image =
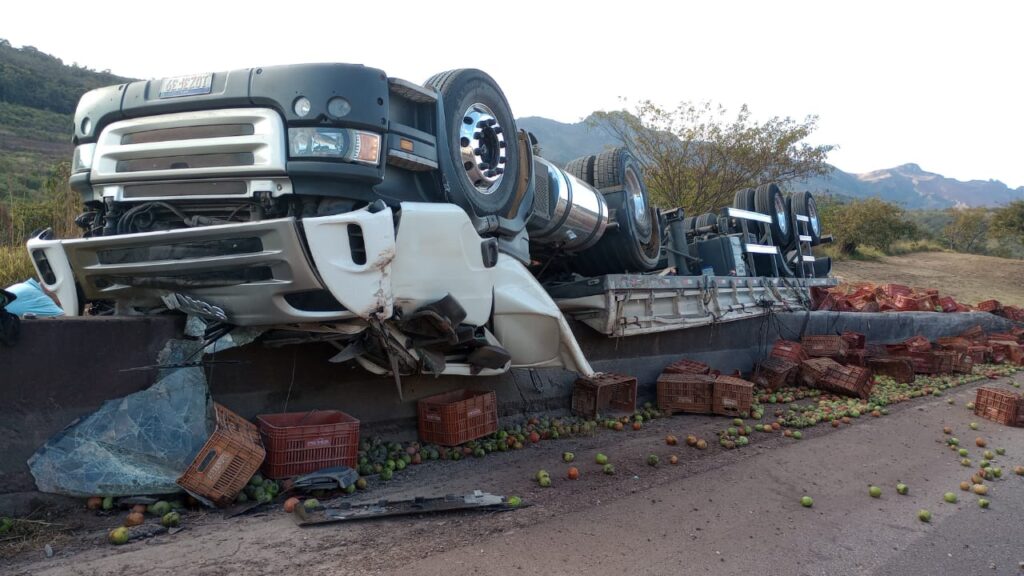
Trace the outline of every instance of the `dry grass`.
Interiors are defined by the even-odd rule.
[[[0,288],[5,287],[35,276],[35,271],[29,258],[28,253],[24,246],[6,246],[0,245]]]
[[[847,260],[834,263],[833,274],[849,282],[896,283],[917,287],[938,289],[944,295],[949,295],[964,303],[973,304],[992,298],[999,300],[1005,304],[1024,306],[1024,260],[944,252],[923,252],[897,256],[882,256],[873,260]]]
[[[59,548],[61,543],[65,541],[74,527],[68,525],[35,519],[31,517],[21,518],[13,518],[13,527],[7,532],[0,535],[0,560],[8,560],[29,552],[42,552],[48,544],[55,549]]]

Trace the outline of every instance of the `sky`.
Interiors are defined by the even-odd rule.
[[[471,66],[489,72],[502,87],[516,116],[540,116],[573,123],[598,110],[613,110],[645,98],[664,105],[709,100],[734,109],[746,103],[756,118],[819,116],[819,127],[809,142],[839,145],[828,160],[845,171],[859,173],[914,162],[926,170],[963,180],[996,178],[1013,187],[1024,186],[1024,44],[1021,37],[1024,3],[1015,1],[788,1],[542,1],[528,0],[460,2],[353,1],[228,2],[184,0],[166,2],[78,1],[52,0],[6,4],[0,17],[0,36],[16,46],[32,45],[65,61],[130,77],[149,78],[268,65],[310,62],[352,62],[380,68],[389,75],[420,82],[438,71]]]

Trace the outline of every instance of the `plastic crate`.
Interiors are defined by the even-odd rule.
[[[991,351],[990,347],[983,345],[972,345],[968,347],[967,354],[971,357],[973,362],[976,364],[985,363]]]
[[[754,384],[741,378],[730,376],[718,376],[713,385],[713,401],[712,410],[714,414],[725,416],[742,417],[749,416],[753,401],[753,394]]]
[[[932,347],[931,343],[927,338],[917,335],[902,342],[909,352],[926,352],[931,351]]]
[[[820,381],[820,385],[828,391],[840,394],[857,397],[865,400],[869,398],[873,385],[870,369],[853,366],[839,366],[830,368]]]
[[[795,379],[799,368],[799,364],[782,358],[770,357],[759,362],[755,368],[753,379],[754,383],[770,390],[774,390],[791,384]]]
[[[1024,352],[1021,347],[1016,341],[990,340],[989,344],[992,349],[993,359],[998,362],[1008,362],[1016,364],[1024,364]]]
[[[497,432],[498,423],[496,394],[492,391],[479,391],[460,389],[420,399],[418,403],[418,425],[419,437],[423,442],[447,446],[455,446]]]
[[[952,369],[954,373],[969,374],[973,373],[974,361],[972,357],[967,352],[955,352]]]
[[[973,341],[984,338],[985,332],[981,325],[975,325],[960,334],[960,337]]]
[[[263,463],[266,454],[256,426],[219,404],[214,403],[216,428],[185,472],[175,482],[193,496],[215,506],[222,507],[230,505]]]
[[[974,412],[978,416],[1006,425],[1017,425],[1019,406],[1021,402],[1021,396],[1014,392],[1004,389],[989,387],[981,387],[977,389]]]
[[[914,382],[916,378],[912,363],[909,359],[903,358],[867,358],[867,367],[873,372],[878,375],[890,377],[898,383],[910,383]]]
[[[785,340],[779,340],[774,343],[770,356],[790,361],[799,364],[809,358],[802,345],[796,342]]]
[[[333,466],[356,467],[359,441],[359,420],[345,413],[335,410],[316,410],[308,412],[265,414],[256,417],[267,454],[262,473],[267,477],[277,479],[300,475]]]
[[[962,354],[956,351],[948,350],[933,351],[938,372],[938,373],[943,374],[954,372],[957,364]]]
[[[575,381],[573,390],[572,403],[572,411],[579,416],[595,420],[601,412],[612,411],[624,412],[632,414],[636,409],[637,387],[637,379],[634,377],[611,373],[600,373],[591,378],[580,378]]]
[[[840,336],[836,335],[816,335],[812,336],[806,336],[801,339],[801,344],[809,357],[825,357],[840,358],[847,352],[848,348],[847,342]]]
[[[1002,307],[1001,303],[997,300],[986,300],[978,303],[976,307],[980,310],[986,312],[994,312],[1001,309]]]
[[[940,348],[947,350],[954,350],[960,352],[967,352],[971,345],[971,341],[962,337],[944,337],[938,339],[936,343]]]
[[[666,372],[661,374],[657,380],[657,403],[659,410],[671,412],[681,412],[705,414],[711,413],[713,406],[713,389],[715,377],[703,374]]]
[[[908,286],[896,284],[886,284],[879,287],[879,291],[886,296],[893,299],[896,295],[903,295],[908,296],[912,293],[912,289]]]
[[[996,333],[992,333],[988,334],[988,341],[996,341],[1013,342],[1020,343],[1020,338],[1018,334],[1010,332],[1000,332]]]
[[[951,297],[945,296],[947,297],[940,297],[938,300],[938,304],[942,309],[943,312],[950,313],[957,311],[957,302]]]
[[[686,359],[681,359],[670,364],[664,369],[663,373],[682,373],[709,374],[711,368],[706,364],[698,361]]]
[[[862,367],[866,366],[867,352],[865,349],[849,349],[843,358],[843,364],[858,366]]]
[[[813,358],[804,361],[800,365],[798,376],[798,380],[802,385],[812,387],[817,387],[820,380],[825,376],[830,368],[842,366],[830,358]]]
[[[866,336],[861,333],[850,331],[845,331],[841,334],[841,338],[846,342],[849,349],[864,349],[866,345]]]

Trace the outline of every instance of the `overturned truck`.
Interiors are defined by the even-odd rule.
[[[516,367],[564,367],[588,376],[593,373],[572,332],[567,316],[608,336],[626,336],[757,316],[774,309],[807,307],[809,286],[830,284],[828,258],[815,258],[811,248],[825,240],[810,193],[785,197],[774,183],[738,191],[733,206],[695,217],[651,206],[638,164],[624,148],[576,159],[562,169],[534,153],[535,138],[517,127],[501,88],[482,70],[464,69],[441,72],[418,85],[357,64],[313,64],[245,69],[136,82],[98,89],[83,95],[75,115],[72,188],[81,195],[85,210],[77,219],[83,238],[56,238],[46,230],[26,244],[39,276],[67,313],[157,314],[178,311],[205,319],[211,339],[235,326],[259,326],[268,345],[328,341],[339,349],[332,361],[354,361],[376,374],[494,375]]]

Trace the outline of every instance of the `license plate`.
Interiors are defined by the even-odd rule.
[[[203,74],[196,74],[162,79],[161,89],[159,93],[159,98],[169,98],[207,94],[211,92],[212,88],[212,73],[207,73]]]

